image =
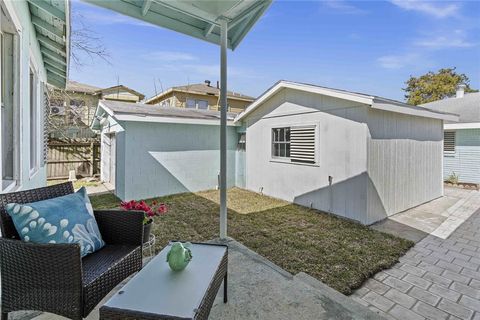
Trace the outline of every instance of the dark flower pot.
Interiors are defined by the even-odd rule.
[[[143,243],[144,243],[148,242],[150,237],[152,224],[153,224],[151,220],[148,223],[143,225],[144,230],[143,233]]]

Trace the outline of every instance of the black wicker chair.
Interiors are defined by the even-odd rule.
[[[32,310],[49,312],[73,319],[84,319],[102,299],[121,281],[142,268],[143,213],[136,211],[127,212],[115,210],[94,211],[101,234],[106,244],[104,248],[83,258],[80,255],[80,248],[78,244],[35,244],[21,241],[11,219],[4,208],[7,203],[29,203],[73,193],[73,186],[70,182],[42,188],[5,194],[0,194],[0,224],[2,235],[0,239],[1,301],[1,320],[7,320],[9,312],[21,310]]]

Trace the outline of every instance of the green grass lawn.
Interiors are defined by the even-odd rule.
[[[412,246],[413,242],[373,230],[365,226],[321,212],[240,189],[235,188],[228,191],[228,234],[235,239],[293,274],[303,271],[345,294],[349,294],[375,273],[391,266]],[[160,202],[165,202],[169,208],[167,215],[156,218],[153,228],[157,240],[156,249],[160,250],[172,239],[195,241],[204,241],[219,237],[219,195],[217,190],[196,193],[187,193],[157,198]],[[96,208],[110,208],[118,206],[119,200],[113,195],[91,196],[92,205]]]

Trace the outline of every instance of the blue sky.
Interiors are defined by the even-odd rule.
[[[410,75],[418,76],[428,71],[446,67],[455,67],[470,78],[472,87],[480,89],[480,1],[434,1],[430,2],[414,0],[370,1],[285,1],[279,0],[275,2],[234,52],[229,51],[229,89],[251,95],[257,96],[281,79],[303,82],[378,95],[404,101],[404,94],[401,89]],[[155,93],[154,84],[156,80],[157,91],[176,85],[203,82],[206,78],[215,83],[219,77],[219,50],[217,46],[164,29],[157,27],[74,0],[71,7],[75,18],[80,13],[86,26],[98,34],[110,54],[109,63],[96,59],[92,61],[84,56],[85,65],[78,67],[71,65],[70,79],[102,87],[117,85],[117,76],[120,82],[150,97]]]

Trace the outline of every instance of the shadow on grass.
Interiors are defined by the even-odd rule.
[[[240,189],[229,189],[228,234],[235,239],[273,262],[294,275],[302,270],[342,293],[349,294],[375,273],[391,266],[414,244],[410,241],[374,230],[363,225],[328,214]],[[218,191],[207,191],[195,194],[191,193],[180,194],[157,198],[168,205],[170,211],[164,216],[156,218],[152,231],[157,236],[156,251],[160,250],[172,239],[179,239],[187,241],[204,241],[219,237],[219,214]],[[119,199],[103,196],[103,200],[92,197],[92,203],[95,208],[117,207]]]

